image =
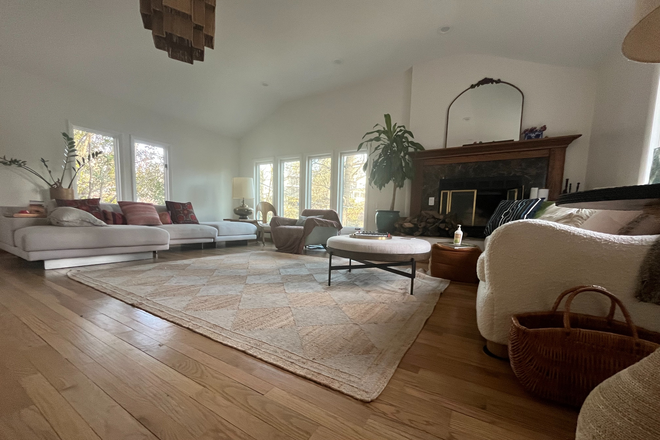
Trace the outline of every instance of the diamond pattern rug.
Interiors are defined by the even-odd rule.
[[[332,287],[327,286],[328,260],[317,257],[278,253],[271,251],[257,251],[236,254],[118,268],[69,271],[69,277],[128,303],[285,369],[363,401],[372,401],[382,392],[403,356],[418,335],[448,282],[419,273],[415,282],[415,296],[409,294],[409,279],[377,269],[364,269],[351,272],[333,270]]]

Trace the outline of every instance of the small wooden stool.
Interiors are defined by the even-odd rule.
[[[476,269],[477,261],[482,252],[478,247],[464,247],[456,248],[440,243],[432,244],[430,269],[432,276],[458,282],[471,283],[478,283]]]

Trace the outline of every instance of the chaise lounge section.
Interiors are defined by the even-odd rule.
[[[177,224],[154,226],[112,225],[100,227],[66,227],[50,225],[47,218],[15,218],[10,216],[24,208],[20,207],[0,207],[0,248],[28,261],[44,261],[44,269],[51,269],[147,259],[153,258],[153,252],[168,250],[170,245],[216,243],[236,241],[257,240],[256,227],[251,223],[228,222],[208,222],[200,224]],[[102,209],[122,212],[118,205],[101,205]],[[158,212],[166,211],[166,206],[155,206]]]

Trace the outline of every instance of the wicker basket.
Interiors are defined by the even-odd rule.
[[[532,394],[560,403],[579,407],[592,389],[604,380],[644,358],[660,347],[660,334],[636,327],[633,323],[629,313],[621,301],[601,286],[580,286],[561,293],[556,301],[551,312],[527,313],[513,316],[510,334],[509,353],[512,369],[524,388]],[[598,317],[570,312],[571,303],[577,295],[588,291],[597,292],[610,298],[611,306],[607,317]],[[613,320],[617,304],[623,313],[626,322]],[[565,312],[556,311],[562,300],[567,297]]]

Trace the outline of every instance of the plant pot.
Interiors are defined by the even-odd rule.
[[[70,200],[74,200],[74,192],[73,188],[55,187],[50,187],[50,199]]]
[[[376,210],[375,220],[376,220],[377,231],[383,233],[383,232],[394,233],[395,231],[395,224],[399,218],[399,211],[383,210]]]

